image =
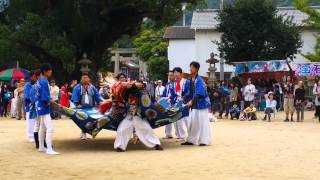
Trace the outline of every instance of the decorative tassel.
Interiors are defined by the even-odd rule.
[[[109,110],[111,109],[112,105],[112,101],[110,100],[111,101],[106,101],[100,104],[98,108],[99,112],[102,114],[103,114]]]

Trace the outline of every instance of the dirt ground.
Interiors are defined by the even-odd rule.
[[[221,120],[212,124],[213,142],[212,146],[202,147],[195,146],[189,147],[182,147],[176,139],[168,140],[160,139],[165,150],[161,152],[147,149],[142,145],[129,144],[128,151],[123,153],[114,152],[113,145],[115,133],[110,131],[104,131],[99,134],[96,139],[80,140],[79,135],[80,131],[71,120],[65,119],[54,121],[55,128],[54,143],[55,149],[62,154],[54,157],[36,151],[33,144],[27,141],[25,135],[25,121],[19,121],[7,118],[0,119],[0,180],[27,179],[68,179],[72,180],[91,179],[97,180],[114,179],[184,179],[213,179],[234,180],[251,179],[255,180],[266,179],[271,180],[286,179],[293,180],[320,179],[320,124],[317,120],[312,119],[313,113],[308,111],[304,123],[288,123],[282,122],[284,117],[283,113],[278,113],[275,120],[270,123],[261,121],[245,122],[226,120]],[[164,137],[164,127],[156,130],[160,138]]]

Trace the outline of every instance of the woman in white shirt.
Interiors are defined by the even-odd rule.
[[[249,107],[253,102],[254,104],[255,95],[257,92],[256,88],[255,87],[252,83],[250,78],[249,78],[247,83],[248,83],[244,88],[243,92],[245,104],[245,108]]]
[[[265,121],[267,118],[268,116],[268,120],[270,123],[271,119],[270,121],[271,117],[271,113],[274,113],[276,111],[276,107],[277,103],[275,99],[274,101],[273,93],[268,93],[268,96],[266,100],[266,104],[265,115],[263,119]]]
[[[158,99],[159,101],[162,96],[165,89],[164,85],[163,87],[162,85],[162,81],[160,80],[157,81],[157,86],[155,90],[155,94],[157,102],[158,101]]]
[[[10,111],[12,118],[15,118],[17,114],[17,105],[18,93],[18,89],[16,88],[15,89],[13,93],[13,98],[11,100],[11,106]],[[19,83],[16,83],[16,87],[19,86],[17,84]]]
[[[318,81],[314,86],[313,90],[313,94],[315,97],[315,101],[316,111],[315,116],[318,117],[320,123],[320,81]]]

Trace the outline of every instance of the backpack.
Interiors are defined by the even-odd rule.
[[[4,100],[8,101],[8,99],[9,101],[11,97],[11,93],[9,92],[5,92],[4,95]]]
[[[229,96],[231,94],[231,90],[226,87],[219,87],[221,88],[220,92],[221,91],[223,95]]]

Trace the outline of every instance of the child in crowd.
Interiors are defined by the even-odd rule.
[[[239,119],[240,114],[241,110],[240,109],[236,103],[234,103],[231,108],[230,110],[231,120],[235,119],[233,118]]]
[[[314,104],[312,100],[313,99],[308,99],[308,101],[306,105],[306,109],[310,111],[313,110],[314,110]]]
[[[245,109],[244,110],[244,119],[242,120],[246,120],[250,121],[253,120],[257,120],[256,111],[256,109],[253,103],[251,103],[250,106]]]
[[[265,115],[263,119],[265,121],[266,121],[268,117],[268,119],[269,123],[271,120],[271,113],[275,113],[277,109],[276,110],[277,105],[277,101],[275,99],[274,101],[274,96],[272,92],[269,92],[266,99],[266,107],[265,112],[264,110]]]

